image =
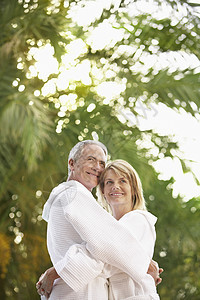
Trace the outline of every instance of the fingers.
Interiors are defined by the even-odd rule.
[[[51,293],[45,292],[44,294],[47,299],[49,298],[50,294]]]
[[[41,275],[39,278],[38,282],[36,284],[36,288],[39,295],[44,295],[45,292],[44,289],[40,288],[42,287],[42,280],[44,276],[44,273],[42,274]]]
[[[36,284],[37,293],[40,295],[42,295],[41,292],[41,282],[38,281]]]
[[[42,273],[39,278],[38,282],[42,281],[42,280],[44,277],[46,272],[44,273]]]
[[[45,293],[46,294],[44,289],[41,288],[37,290],[38,294],[42,296],[45,295],[46,297]]]
[[[44,295],[47,299],[49,296],[49,293],[45,291],[47,290],[45,284],[45,279],[44,281],[46,273],[46,272],[42,274],[41,275],[37,283],[36,284],[37,293],[42,296]],[[47,296],[48,294],[48,297]]]
[[[162,282],[162,278],[158,278],[156,282],[156,286]]]
[[[161,268],[159,268],[159,272],[158,277],[156,281],[156,285],[160,284],[162,282],[162,278],[159,277],[159,276],[164,270]]]
[[[41,286],[41,282],[39,280],[36,284],[36,289],[39,289]]]
[[[40,295],[45,295],[46,297],[45,293],[46,293],[44,289],[42,287],[42,283],[41,282],[37,282],[36,285],[37,293]]]
[[[43,296],[44,294],[47,299],[50,297],[51,292],[51,288],[48,288],[48,286],[43,287],[42,283],[38,284],[38,282],[36,285],[37,293],[42,296]]]
[[[44,295],[45,293],[44,289],[40,289],[38,290],[37,291],[39,295]]]

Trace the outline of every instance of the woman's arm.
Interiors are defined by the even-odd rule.
[[[44,296],[48,299],[51,293],[52,288],[53,286],[54,280],[60,277],[57,273],[54,267],[50,267],[52,268],[47,269],[44,274],[41,275],[37,283],[36,284],[36,288],[39,295],[46,295]]]

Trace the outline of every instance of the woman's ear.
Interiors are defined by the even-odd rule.
[[[134,194],[132,195],[133,203],[133,208],[135,206],[136,202],[136,195]]]

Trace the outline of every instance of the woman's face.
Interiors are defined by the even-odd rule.
[[[104,181],[104,195],[108,203],[111,206],[112,210],[116,206],[123,206],[127,207],[127,212],[133,209],[132,192],[132,190],[128,179],[122,174],[119,175],[115,173],[112,169],[111,169],[106,172],[106,173]]]

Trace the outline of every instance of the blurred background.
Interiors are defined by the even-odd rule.
[[[154,258],[165,271],[162,275],[163,281],[157,288],[162,300],[186,299],[191,300],[200,299],[200,226],[200,47],[200,4],[198,0],[148,0],[82,0],[78,1],[50,0],[0,0],[0,299],[19,300],[39,299],[35,288],[35,284],[40,274],[51,264],[46,247],[46,225],[41,216],[43,206],[52,188],[67,178],[67,159],[70,149],[79,141],[86,139],[101,140],[108,148],[110,159],[122,158],[128,161],[138,172],[142,181],[148,210],[158,217],[156,229],[157,239]]]

